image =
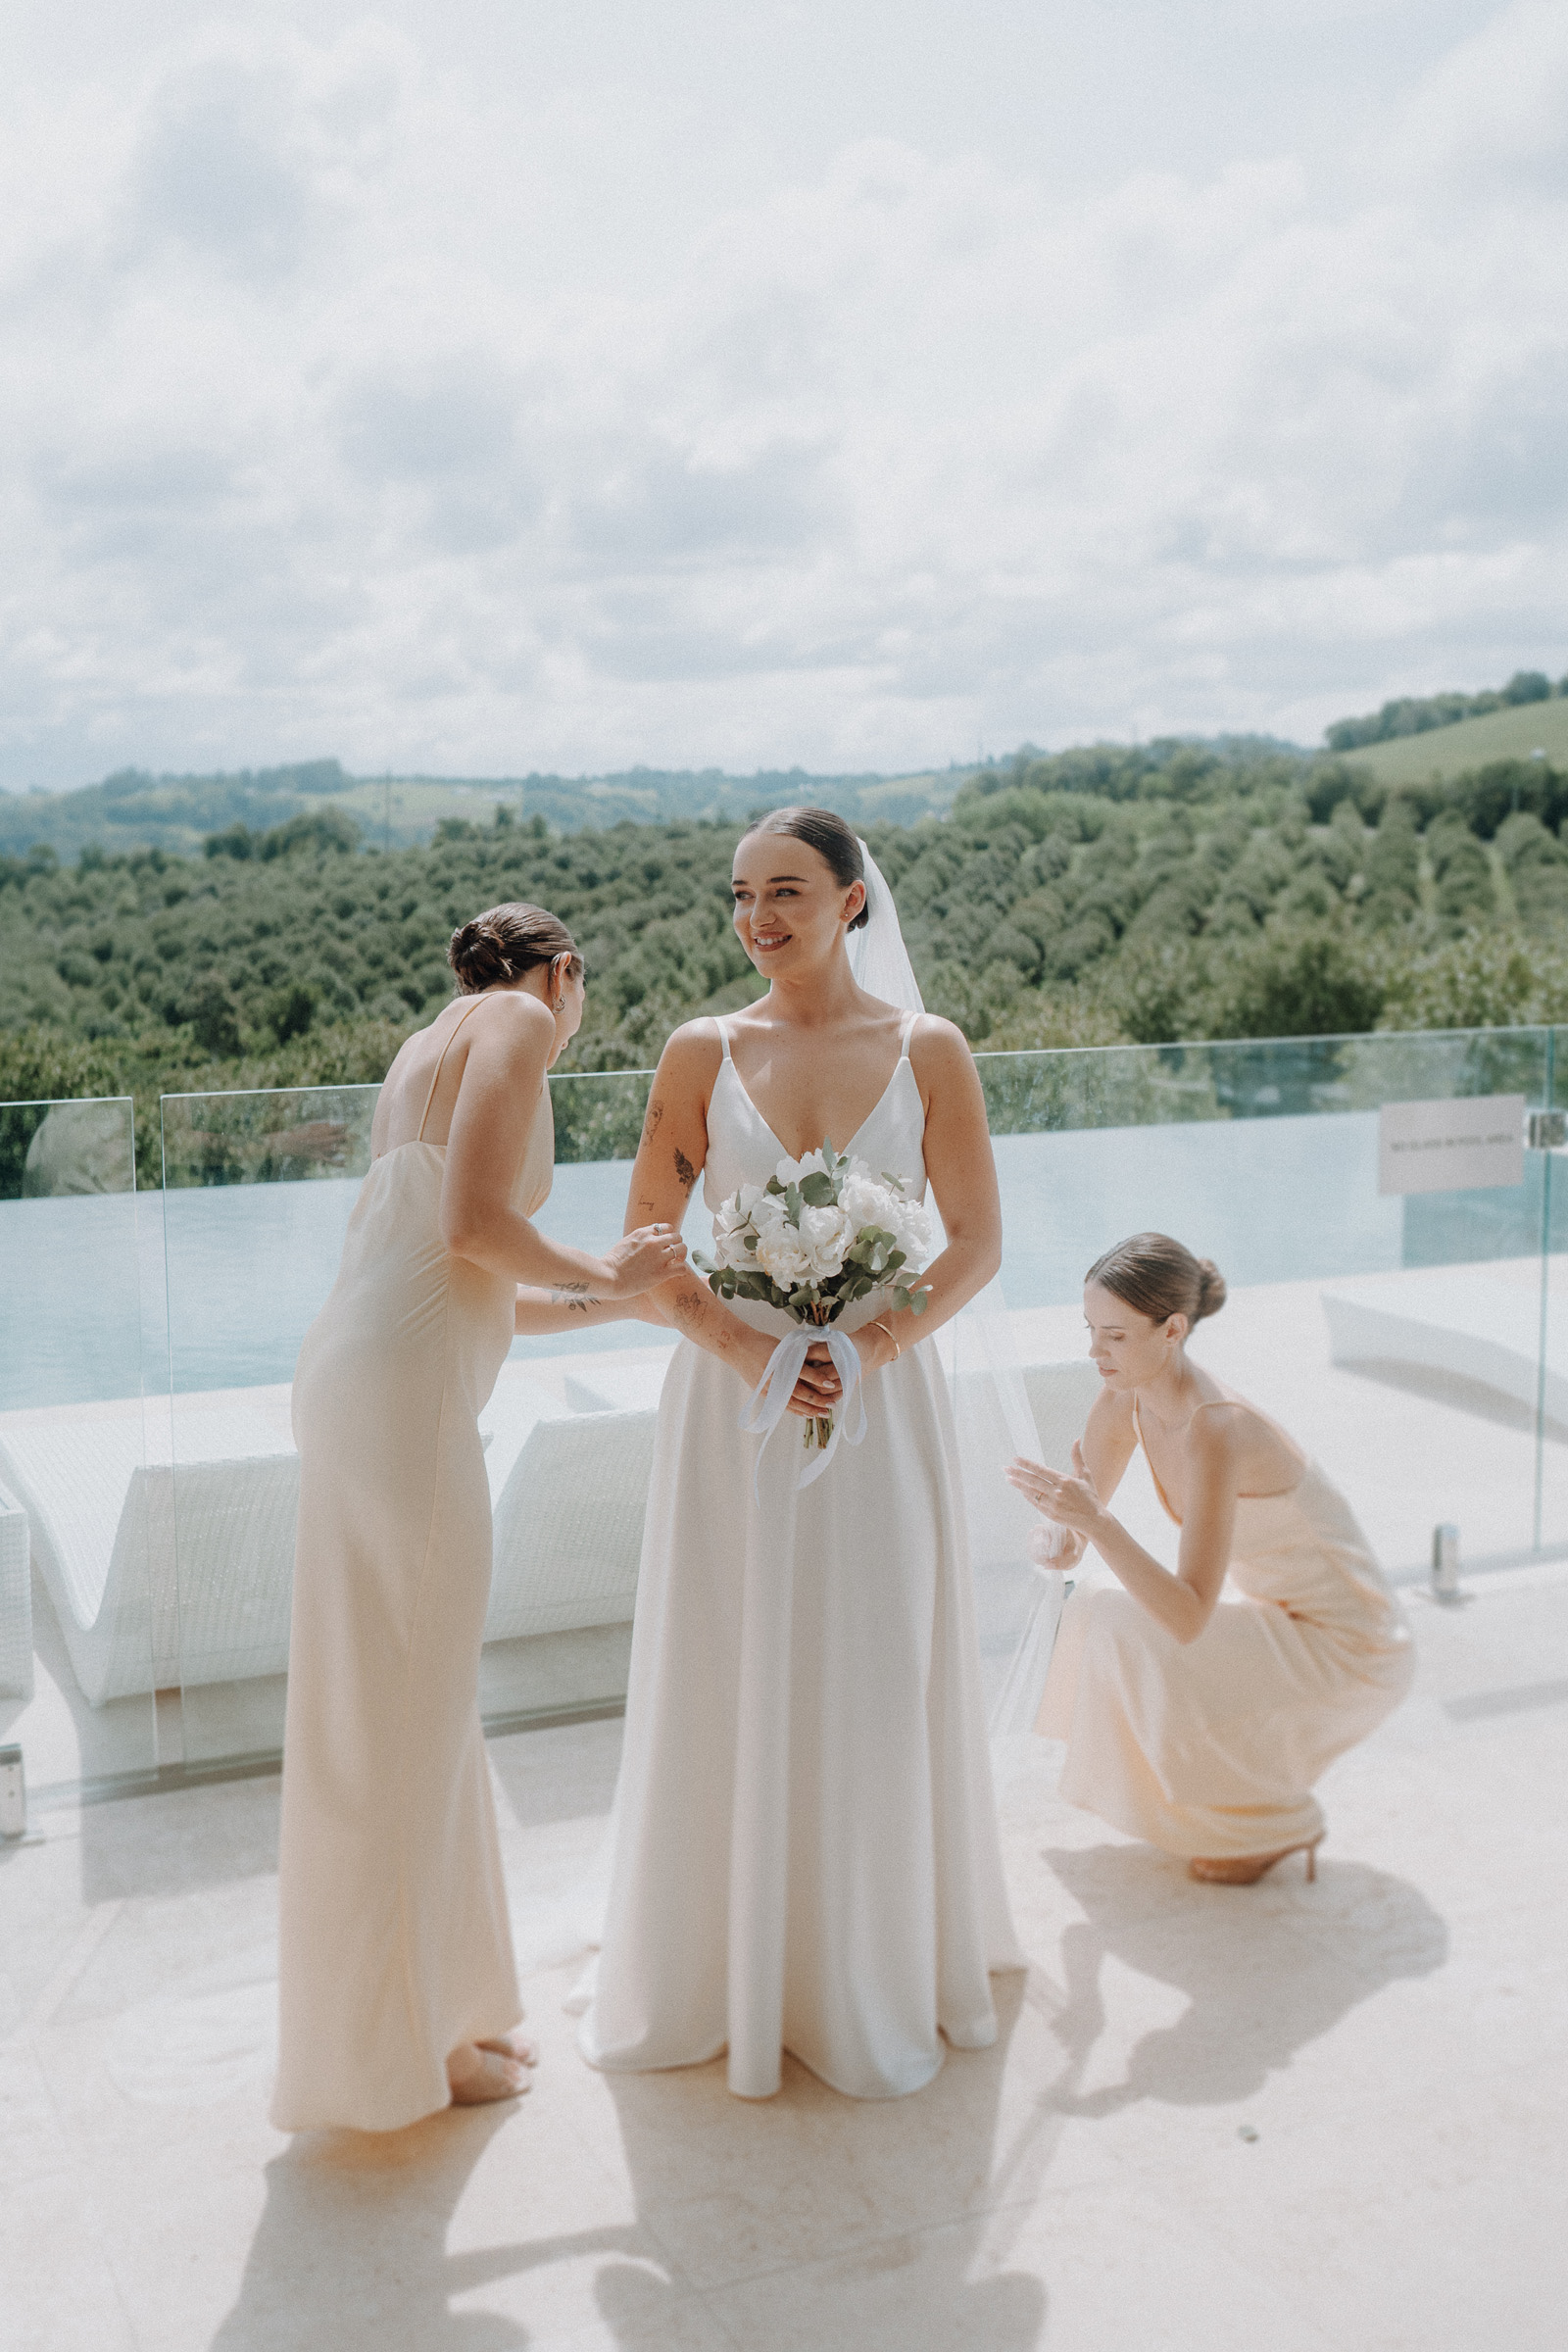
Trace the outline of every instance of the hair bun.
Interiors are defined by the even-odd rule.
[[[570,932],[555,915],[527,902],[508,902],[487,909],[460,925],[451,935],[447,957],[463,993],[479,993],[498,985],[510,985],[534,968],[565,956],[574,977],[582,978],[583,966]]]
[[[1226,1282],[1212,1259],[1204,1257],[1198,1260],[1200,1283],[1196,1319],[1201,1320],[1219,1311],[1226,1301],[1228,1294]]]
[[[512,977],[511,965],[493,929],[480,918],[465,922],[453,933],[449,949],[449,961],[462,986],[468,992],[477,992]]]

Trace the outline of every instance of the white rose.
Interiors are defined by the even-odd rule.
[[[842,1270],[846,1250],[854,1238],[856,1228],[842,1206],[803,1207],[800,1227],[801,1239],[808,1259],[813,1278],[819,1281],[835,1275]]]

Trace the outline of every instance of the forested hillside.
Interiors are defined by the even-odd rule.
[[[1542,760],[1500,762],[1448,785],[1389,792],[1350,762],[1264,750],[1167,744],[1020,756],[970,778],[948,819],[869,826],[868,837],[893,885],[927,1000],[987,1049],[1568,1018],[1568,773]],[[155,1179],[158,1092],[375,1079],[409,1028],[431,1017],[450,992],[444,945],[457,921],[504,896],[543,902],[570,923],[590,965],[589,1012],[568,1067],[648,1067],[671,1027],[695,1011],[743,1003],[758,985],[730,930],[727,877],[739,821],[632,824],[564,835],[502,810],[487,827],[455,826],[428,849],[356,848],[353,827],[326,808],[263,833],[228,826],[193,858],[87,852],[74,869],[40,856],[0,862],[0,1100],[100,1091],[139,1095],[147,1176]]]

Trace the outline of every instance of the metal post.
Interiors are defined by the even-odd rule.
[[[1533,1547],[1539,1554],[1544,1544],[1544,1485],[1547,1383],[1547,1356],[1553,1144],[1561,1144],[1568,1121],[1554,1106],[1554,1028],[1546,1028],[1545,1115],[1539,1123],[1539,1145],[1544,1154],[1543,1183],[1541,1289],[1538,1339],[1538,1367]],[[1538,1132],[1532,1132],[1531,1144],[1538,1144]]]
[[[24,1837],[26,1826],[25,1788],[23,1752],[20,1744],[0,1746],[0,1839],[18,1839]]]

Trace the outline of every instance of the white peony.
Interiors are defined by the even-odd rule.
[[[923,1206],[887,1184],[875,1179],[863,1163],[856,1162],[842,1187],[842,1206],[857,1232],[870,1225],[892,1234],[911,1265],[923,1256],[932,1242],[929,1216]]]
[[[777,1164],[775,1172],[778,1181],[785,1186],[801,1182],[811,1173],[826,1173],[826,1162],[820,1148],[796,1160],[785,1155]]]
[[[755,1260],[778,1286],[786,1291],[806,1282],[811,1274],[810,1260],[801,1236],[793,1226],[781,1218],[760,1227]]]
[[[896,1196],[895,1220],[892,1228],[911,1266],[921,1263],[931,1249],[934,1237],[930,1216],[924,1204]]]
[[[891,1195],[888,1188],[874,1181],[862,1163],[855,1163],[841,1186],[841,1204],[857,1232],[869,1225],[879,1225],[891,1230],[890,1217]]]
[[[713,1254],[718,1262],[736,1270],[748,1270],[755,1262],[748,1242],[755,1207],[761,1195],[761,1187],[743,1184],[736,1194],[720,1203],[713,1216]]]
[[[856,1235],[857,1226],[842,1206],[803,1207],[800,1223],[800,1236],[808,1256],[812,1278],[820,1282],[842,1271],[846,1252]]]

